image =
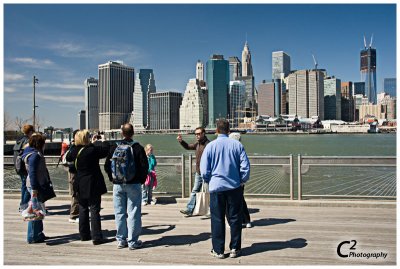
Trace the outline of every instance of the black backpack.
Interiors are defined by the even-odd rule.
[[[27,176],[28,173],[27,172],[24,161],[22,157],[22,156],[24,149],[25,144],[28,143],[28,138],[26,137],[24,137],[19,140],[16,143],[13,148],[14,153],[14,157],[13,158],[15,170],[17,174],[23,176]]]

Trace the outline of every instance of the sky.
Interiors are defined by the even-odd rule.
[[[373,34],[373,46],[377,51],[377,79],[378,93],[382,90],[384,78],[396,78],[396,4],[182,4],[11,4],[4,4],[4,72],[3,76],[4,82],[4,113],[12,122],[16,117],[27,119],[32,117],[33,97],[33,75],[39,79],[36,89],[36,113],[43,127],[51,126],[59,128],[66,127],[78,128],[78,112],[84,108],[84,80],[90,77],[98,78],[98,65],[113,60],[119,60],[136,69],[149,68],[154,70],[157,91],[173,91],[184,92],[189,79],[194,78],[197,59],[205,63],[212,54],[222,54],[226,60],[232,55],[240,58],[246,39],[251,52],[256,86],[264,80],[270,80],[272,71],[272,52],[282,50],[291,56],[291,70],[310,69],[314,67],[312,54],[317,58],[319,68],[327,69],[328,74],[344,81],[360,81],[359,61],[360,51],[364,46],[364,34],[368,45]]]

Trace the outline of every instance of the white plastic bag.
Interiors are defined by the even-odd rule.
[[[37,210],[33,210],[31,201],[28,203],[21,206],[22,211],[21,212],[21,216],[22,216],[24,221],[31,221],[38,220],[42,220],[44,219],[46,214],[44,213],[46,212],[44,203],[38,203],[39,207]]]

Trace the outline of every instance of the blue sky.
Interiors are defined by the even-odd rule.
[[[141,68],[153,68],[155,75],[157,91],[173,90],[183,92],[189,79],[195,77],[195,66],[198,58],[205,63],[212,54],[223,54],[226,59],[230,56],[241,56],[246,37],[251,51],[255,80],[257,85],[264,79],[271,79],[272,52],[282,50],[291,55],[291,69],[313,68],[312,53],[316,57],[320,68],[326,68],[329,75],[333,75],[344,81],[360,81],[359,54],[363,46],[363,36],[366,35],[368,44],[373,33],[373,45],[377,50],[377,69],[378,93],[383,87],[383,78],[396,77],[396,6],[392,4],[184,4],[101,4],[4,4],[4,111],[12,120],[17,116],[27,119],[32,116],[32,78],[34,74],[40,79],[36,89],[37,114],[45,126],[78,128],[78,111],[84,108],[84,90],[83,83],[86,78],[98,76],[97,66],[111,60],[120,60],[137,70]]]

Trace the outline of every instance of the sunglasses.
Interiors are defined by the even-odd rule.
[[[195,136],[199,136],[203,133],[199,132],[201,133],[195,133]]]

